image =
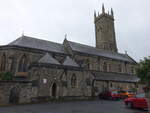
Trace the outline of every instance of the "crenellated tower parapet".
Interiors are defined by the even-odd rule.
[[[112,51],[112,52],[116,52],[118,51],[117,48],[115,33],[114,20],[114,15],[112,7],[110,13],[109,12],[109,11],[106,13],[104,5],[102,5],[102,13],[94,11],[94,19],[95,27],[96,43],[96,48],[103,50]]]

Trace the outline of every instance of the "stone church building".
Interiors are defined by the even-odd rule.
[[[127,89],[131,90],[136,87],[138,87],[137,84],[138,80],[139,80],[135,74],[135,69],[137,64],[136,61],[127,54],[123,54],[118,52],[115,33],[114,20],[114,16],[112,8],[110,14],[106,13],[103,5],[101,14],[94,12],[95,33],[96,47],[94,47],[75,42],[70,41],[65,38],[63,44],[53,42],[39,39],[27,36],[23,36],[6,45],[0,47],[0,104],[17,103],[23,103],[36,102],[44,100],[57,99],[88,99],[97,96],[101,92],[105,90],[112,89]]]

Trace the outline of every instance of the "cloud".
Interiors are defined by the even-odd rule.
[[[58,0],[52,1],[54,0],[17,0],[9,1],[11,0],[6,0],[0,3],[0,44],[6,44],[12,41],[21,36],[23,29],[25,34],[31,36],[49,40],[56,42],[62,43],[65,34],[68,33],[68,39],[74,41],[90,45],[95,46],[95,42],[94,21],[93,14],[94,10],[101,11],[101,3],[105,3],[106,10],[110,10],[111,7],[113,7],[115,16],[115,24],[117,40],[118,47],[120,52],[128,51],[129,55],[136,59],[137,61],[145,56],[150,56],[150,43],[149,45],[150,37],[150,31],[149,33],[150,25],[150,13],[148,12],[150,9],[149,5],[150,1],[148,0],[136,1],[138,0],[128,0],[124,1],[116,0],[100,0],[102,1],[96,0]]]

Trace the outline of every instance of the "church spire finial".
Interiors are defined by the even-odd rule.
[[[105,8],[103,3],[102,6],[102,13],[105,13]]]
[[[111,7],[111,16],[114,16],[113,9]]]
[[[24,29],[22,32],[22,36],[24,36]]]
[[[65,35],[65,39],[67,39],[67,32]]]

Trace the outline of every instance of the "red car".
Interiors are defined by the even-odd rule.
[[[148,107],[147,99],[145,98],[145,94],[143,93],[141,94],[139,94],[134,97],[131,97],[124,100],[125,105],[130,108],[137,108],[146,109],[147,111]]]
[[[119,96],[118,91],[113,90],[111,91],[106,91],[99,94],[99,98],[102,99],[106,99],[115,100],[119,100],[120,98],[120,94]]]

